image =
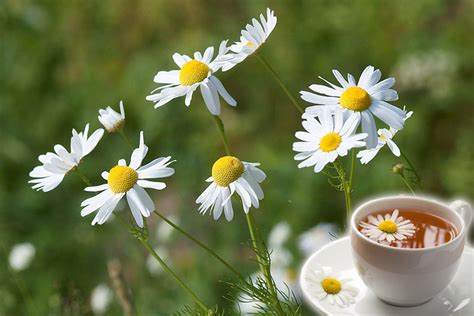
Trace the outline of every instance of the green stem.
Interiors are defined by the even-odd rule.
[[[409,166],[411,171],[413,172],[417,180],[417,184],[420,186],[421,190],[423,187],[421,179],[421,177],[417,172],[414,166],[408,158],[404,153],[404,152],[400,150],[401,155],[405,160]]]
[[[206,306],[188,286],[176,275],[173,271],[163,260],[154,250],[146,240],[140,239],[140,240],[149,253],[158,261],[163,268],[181,287],[192,297],[195,302],[206,314],[210,310]]]
[[[126,135],[122,127],[118,132],[124,140],[133,151],[134,147]]]
[[[254,52],[257,57],[264,65],[267,69],[273,76],[274,78],[283,90],[291,102],[297,109],[301,114],[305,112],[292,95],[286,86],[278,75],[275,71],[271,66],[259,52]]]
[[[401,175],[402,178],[404,182],[407,186],[413,195],[415,195],[415,192],[412,187],[408,181],[405,177],[406,176]]]
[[[285,314],[278,298],[278,295],[271,275],[270,258],[265,259],[261,257],[262,250],[260,249],[259,244],[263,246],[265,253],[268,253],[264,243],[258,231],[255,226],[253,218],[251,214],[247,212],[246,217],[248,226],[250,234],[252,240],[252,244],[255,250],[256,255],[260,270],[264,277],[268,287],[271,293],[275,300],[275,307],[281,315]]]
[[[195,243],[202,248],[219,261],[233,273],[243,282],[247,282],[243,276],[236,270],[226,261],[216,253],[208,247],[181,228],[163,215],[159,212],[155,210],[154,213],[157,215],[168,224],[178,231],[184,235],[189,239]]]
[[[352,149],[351,166],[349,181],[349,186],[352,190],[353,177],[355,168],[356,154],[355,149]]]
[[[346,224],[348,225],[350,224],[350,220],[352,213],[352,186],[351,179],[348,180],[342,164],[340,160],[338,158],[333,164],[341,180],[342,186],[343,184],[343,189],[345,198],[346,214]],[[353,173],[353,169],[352,167],[351,173]]]
[[[230,151],[228,145],[226,136],[225,131],[224,125],[222,121],[218,115],[213,115],[213,117],[220,132],[221,137],[224,145],[225,149],[227,155],[230,155]]]
[[[92,186],[92,184],[90,180],[83,174],[79,171],[78,167],[76,167],[75,172],[80,178],[87,186]]]

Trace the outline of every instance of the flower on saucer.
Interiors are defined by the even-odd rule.
[[[49,152],[43,155],[39,155],[38,159],[43,164],[34,168],[30,173],[30,177],[35,178],[28,182],[34,184],[32,188],[46,192],[50,191],[57,187],[62,181],[65,175],[71,171],[76,169],[82,158],[89,154],[96,146],[104,134],[104,129],[98,129],[88,138],[89,124],[87,124],[83,132],[78,133],[74,128],[72,131],[72,135],[70,143],[71,151],[69,152],[61,145],[58,144],[54,146],[55,153]]]
[[[379,241],[387,240],[388,242],[392,242],[396,240],[403,240],[411,236],[415,233],[415,227],[410,220],[404,220],[404,218],[399,216],[399,210],[395,209],[392,214],[386,214],[383,216],[380,214],[376,216],[368,215],[368,223],[364,222],[359,223],[362,228],[361,233],[370,238]]]
[[[120,114],[114,110],[109,106],[105,109],[99,109],[99,114],[98,118],[100,122],[106,129],[110,133],[118,132],[121,129],[125,122],[125,115],[123,103],[124,102],[120,101]]]
[[[236,106],[236,102],[229,94],[224,87],[219,79],[213,75],[216,72],[223,66],[217,62],[228,52],[227,41],[222,41],[220,45],[217,57],[213,61],[214,47],[208,47],[202,55],[199,51],[194,53],[194,58],[176,53],[171,56],[180,69],[169,71],[159,71],[154,78],[154,82],[164,84],[153,91],[146,99],[155,103],[155,109],[176,98],[185,96],[185,105],[189,107],[194,91],[200,88],[202,96],[207,107],[211,114],[216,115],[220,115],[220,103],[219,94],[230,106]],[[160,91],[157,93],[153,92]]]
[[[249,56],[259,49],[259,48],[266,40],[272,32],[275,27],[277,22],[277,18],[274,14],[274,11],[267,8],[266,13],[266,19],[263,14],[260,14],[260,21],[254,18],[252,19],[252,23],[246,25],[244,30],[241,31],[240,41],[236,42],[228,48],[235,54],[228,54],[221,59],[224,63],[222,70],[226,71],[230,69],[247,58]]]
[[[139,227],[144,227],[143,216],[148,218],[155,209],[154,203],[149,195],[143,188],[149,188],[159,190],[165,189],[166,184],[162,182],[148,181],[151,179],[168,177],[174,174],[174,169],[167,166],[175,161],[170,161],[171,157],[158,158],[143,166],[142,162],[148,151],[148,147],[144,143],[144,139],[143,132],[140,132],[140,146],[134,150],[131,156],[131,162],[127,167],[125,159],[118,160],[118,165],[111,168],[109,172],[104,171],[101,176],[108,183],[96,186],[86,187],[84,191],[93,192],[101,192],[93,197],[87,199],[82,202],[81,206],[84,207],[81,212],[81,216],[86,216],[94,211],[98,210],[97,214],[93,220],[92,225],[98,224],[101,225],[108,219],[120,200],[126,195],[127,201],[135,221]]]
[[[333,272],[332,267],[324,267],[320,270],[310,270],[307,279],[312,289],[312,293],[314,297],[320,300],[327,300],[332,305],[336,304],[342,307],[346,307],[351,304],[355,303],[355,298],[359,292],[354,286],[346,284],[352,280],[349,278],[340,278],[340,274]]]
[[[257,163],[242,162],[239,158],[231,156],[225,156],[218,159],[214,164],[212,168],[212,176],[205,181],[212,182],[197,199],[196,203],[201,204],[198,211],[202,214],[206,213],[212,206],[212,213],[215,220],[219,218],[224,210],[225,219],[230,222],[233,218],[233,210],[231,198],[235,191],[240,196],[245,213],[248,213],[251,206],[259,208],[259,200],[263,200],[264,194],[259,184],[264,181],[266,177],[265,173],[257,167],[261,164]]]
[[[381,75],[380,70],[376,69],[372,66],[367,66],[362,73],[357,83],[352,75],[348,74],[347,81],[338,70],[333,70],[333,74],[342,87],[337,86],[321,78],[328,83],[330,87],[322,85],[314,84],[309,87],[314,92],[301,91],[301,99],[317,105],[306,108],[305,112],[309,115],[317,115],[321,112],[321,107],[329,107],[332,111],[338,108],[348,112],[352,116],[357,116],[362,124],[362,131],[368,134],[366,148],[373,148],[377,146],[377,132],[374,115],[390,127],[400,131],[403,127],[406,114],[403,110],[396,107],[387,102],[398,100],[398,95],[396,91],[390,88],[395,84],[395,78],[388,78],[379,82]]]
[[[338,156],[346,156],[351,148],[362,147],[366,144],[363,140],[368,136],[364,133],[354,134],[357,127],[359,118],[354,115],[349,117],[344,121],[343,116],[343,112],[339,109],[335,111],[333,116],[327,108],[317,120],[315,117],[306,117],[302,124],[306,131],[296,132],[295,136],[302,141],[293,143],[293,150],[299,152],[294,158],[296,160],[304,160],[297,166],[300,168],[314,166],[314,172],[319,173],[329,163],[334,162]]]
[[[366,164],[372,160],[377,154],[383,146],[387,145],[393,154],[398,157],[400,156],[400,151],[397,145],[392,139],[398,131],[392,128],[388,129],[378,129],[378,143],[376,147],[371,149],[366,149],[361,151],[357,154],[357,158],[360,158],[360,162],[363,164]],[[411,111],[406,114],[405,121],[412,116],[413,112]]]

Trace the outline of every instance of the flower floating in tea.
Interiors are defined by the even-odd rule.
[[[379,241],[385,241],[392,242],[396,240],[403,240],[411,236],[415,233],[415,225],[409,220],[399,216],[399,210],[395,209],[392,214],[385,214],[383,217],[380,213],[376,216],[368,215],[368,223],[364,222],[359,223],[362,228],[361,233],[370,238]]]
[[[311,270],[307,278],[311,287],[315,298],[322,301],[327,299],[329,303],[333,305],[336,304],[342,307],[346,307],[351,304],[355,303],[355,298],[358,293],[358,289],[348,284],[353,279],[347,278],[341,278],[339,273],[334,272],[331,267],[324,267],[320,270]]]

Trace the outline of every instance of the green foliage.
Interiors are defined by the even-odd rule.
[[[37,155],[52,150],[54,143],[68,145],[71,128],[82,129],[88,121],[93,129],[98,128],[97,110],[108,105],[118,109],[119,100],[124,100],[127,119],[125,129],[132,143],[138,144],[139,130],[144,130],[149,151],[146,162],[157,156],[173,155],[177,174],[167,181],[168,189],[152,195],[159,210],[179,218],[181,225],[248,275],[256,271],[243,212],[235,206],[236,217],[231,223],[198,214],[195,199],[205,187],[213,161],[223,153],[220,136],[198,93],[194,96],[191,107],[185,108],[183,99],[177,99],[157,110],[144,98],[155,86],[152,79],[158,70],[173,70],[172,54],[177,51],[188,54],[211,45],[217,46],[222,39],[237,40],[242,27],[268,6],[275,10],[279,22],[261,52],[295,95],[322,76],[330,80],[332,67],[358,75],[369,63],[381,69],[384,76],[395,75],[400,99],[396,104],[416,112],[394,140],[409,157],[423,178],[424,193],[448,199],[474,196],[474,164],[472,88],[474,84],[473,2],[469,0],[451,1],[413,0],[391,1],[216,1],[57,1],[5,0],[0,3],[0,133],[2,145],[0,151],[0,315],[60,315],[91,315],[90,292],[98,283],[108,283],[106,261],[116,257],[123,263],[139,315],[169,315],[192,302],[165,274],[152,274],[146,268],[146,253],[116,219],[102,226],[91,226],[92,217],[80,217],[80,202],[89,196],[78,176],[68,175],[58,188],[48,194],[33,191],[27,183],[29,171],[38,164]],[[343,228],[345,215],[343,194],[330,187],[324,174],[315,175],[310,168],[297,169],[291,148],[295,131],[301,129],[300,116],[263,66],[254,58],[248,58],[244,63],[218,76],[238,103],[236,109],[224,106],[222,115],[230,147],[245,161],[259,161],[269,178],[263,183],[265,197],[260,208],[253,211],[264,237],[275,223],[282,220],[289,222],[294,233],[291,249],[298,256],[295,240],[298,234],[322,221],[336,222]],[[240,289],[229,288],[226,269],[178,234],[167,244],[157,239],[155,228],[161,220],[153,215],[149,221],[149,243],[169,249],[169,262],[210,307],[216,304],[226,311],[234,309],[234,302],[223,297],[227,293],[235,297]],[[391,166],[398,161],[385,147],[369,165],[361,166],[358,162],[354,178],[353,204],[387,192],[408,191],[399,177],[391,174]],[[110,169],[121,158],[128,158],[131,152],[118,135],[105,135],[95,151],[84,159],[80,170],[95,184],[100,184],[100,172]],[[14,244],[26,241],[35,244],[36,256],[30,268],[20,273],[8,269],[8,252]],[[122,315],[120,306],[115,298],[107,315]],[[402,67],[412,55],[426,62]],[[406,68],[419,71],[407,75]],[[445,68],[434,67],[442,62],[447,64]],[[412,84],[415,74],[421,79]],[[128,214],[123,205],[120,213]]]

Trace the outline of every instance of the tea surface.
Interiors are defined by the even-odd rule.
[[[455,238],[458,232],[455,226],[445,219],[430,213],[419,211],[398,209],[399,213],[398,217],[403,217],[403,221],[408,220],[414,225],[414,234],[410,236],[405,236],[405,239],[401,240],[396,239],[392,241],[384,240],[378,242],[389,246],[401,248],[428,248],[444,244]],[[384,211],[378,211],[369,215],[376,217],[379,215],[384,216],[387,214],[392,214],[394,210],[388,210]],[[364,222],[369,223],[368,217],[366,217],[358,224],[358,229],[365,235],[362,231],[361,223]]]

